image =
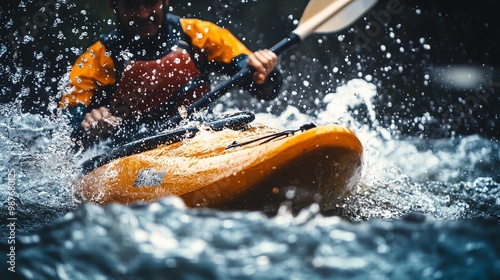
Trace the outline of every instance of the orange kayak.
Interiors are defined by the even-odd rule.
[[[278,130],[263,126],[252,125],[250,129],[239,131],[227,129],[217,132],[205,130],[200,131],[193,137],[175,143],[161,145],[156,148],[140,153],[115,159],[87,173],[78,181],[76,191],[84,200],[100,204],[144,202],[156,200],[162,197],[174,195],[182,198],[188,207],[206,207],[224,209],[262,210],[266,212],[275,212],[283,201],[290,201],[294,209],[299,209],[314,202],[318,203],[323,213],[333,209],[339,198],[349,193],[359,181],[362,167],[362,145],[353,132],[344,126],[330,125],[315,127],[286,136],[277,134]],[[275,139],[257,140],[270,135],[276,135]]]

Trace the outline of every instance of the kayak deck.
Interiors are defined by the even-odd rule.
[[[145,152],[117,159],[90,172],[81,178],[77,185],[77,191],[85,200],[100,204],[144,202],[155,200],[165,196],[173,195],[180,196],[188,207],[206,207],[224,209],[262,210],[266,212],[275,212],[282,201],[290,200],[294,209],[299,209],[314,202],[319,203],[321,211],[325,212],[333,209],[339,198],[349,193],[359,181],[362,167],[362,145],[355,135],[347,128],[339,125],[328,125],[314,128],[265,143],[257,141],[227,149],[233,142],[242,143],[276,133],[275,129],[263,126],[257,126],[245,131],[224,130],[219,132],[201,131],[194,137],[175,143],[161,146]]]

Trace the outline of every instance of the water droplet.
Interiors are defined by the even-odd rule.
[[[32,36],[26,35],[25,34],[23,41],[25,43],[26,43],[34,41],[34,38]]]

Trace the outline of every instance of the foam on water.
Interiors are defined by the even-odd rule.
[[[63,215],[77,206],[73,198],[71,188],[71,182],[77,169],[70,151],[72,144],[69,134],[70,130],[65,121],[61,119],[44,116],[25,113],[21,113],[14,104],[4,104],[1,109],[2,115],[0,122],[0,145],[2,146],[0,171],[2,175],[2,185],[7,185],[9,169],[15,174],[13,183],[16,205],[15,217],[20,220],[17,229],[19,233],[33,230],[45,225],[52,220]],[[4,220],[7,216],[7,201],[10,194],[6,188],[0,188],[0,200],[3,204],[0,210],[0,215]],[[0,232],[4,233],[6,229],[2,228]]]
[[[500,159],[498,142],[477,135],[437,140],[395,137],[391,129],[378,126],[372,102],[377,93],[374,85],[362,79],[355,79],[339,87],[336,91],[326,95],[322,101],[326,106],[314,116],[305,114],[293,106],[288,106],[280,115],[256,114],[256,122],[283,129],[296,128],[308,122],[319,124],[338,123],[348,126],[357,134],[364,146],[364,171],[359,187],[352,196],[346,198],[344,205],[339,205],[347,219],[354,220],[364,220],[374,218],[394,218],[409,212],[420,212],[444,219],[453,219],[465,217],[494,216],[495,211],[484,213],[480,206],[488,201],[497,210],[499,203],[495,198],[498,193],[498,175],[495,169]],[[2,105],[1,136],[0,140],[5,150],[1,154],[3,175],[10,167],[16,170],[16,189],[21,207],[17,210],[27,219],[24,226],[28,229],[38,228],[71,210],[79,204],[71,195],[72,181],[79,173],[75,159],[71,154],[72,141],[69,137],[69,129],[63,116],[44,116],[21,113],[12,105]],[[481,199],[475,204],[475,188],[483,190]],[[0,193],[0,198],[6,202],[7,193],[4,188]],[[214,111],[235,110],[218,105]],[[7,210],[4,206],[0,211],[4,218]],[[364,112],[365,118],[358,117]]]
[[[499,276],[500,264],[496,258],[499,248],[496,239],[500,232],[497,226],[483,222],[437,221],[429,217],[414,214],[395,221],[374,220],[359,224],[350,223],[338,217],[323,217],[317,214],[318,206],[313,206],[304,210],[295,218],[285,210],[272,219],[258,212],[227,212],[186,209],[180,198],[170,197],[156,202],[130,207],[119,205],[100,207],[88,204],[60,219],[47,230],[35,235],[22,238],[19,273],[30,279],[162,279],[166,277],[174,279],[333,279],[392,279],[413,278],[424,279],[433,278],[492,279]]]
[[[500,146],[497,140],[488,139],[477,135],[465,136],[448,139],[426,139],[418,137],[403,138],[389,128],[378,126],[372,102],[377,93],[374,85],[362,79],[355,79],[339,87],[336,92],[327,94],[322,102],[326,105],[324,110],[318,112],[317,116],[311,116],[301,113],[297,108],[290,106],[280,115],[258,114],[255,121],[283,128],[297,127],[306,122],[313,122],[319,124],[338,123],[348,126],[357,134],[364,147],[364,167],[363,176],[358,188],[353,195],[345,199],[345,203],[341,206],[346,217],[352,220],[365,220],[375,218],[396,218],[406,213],[417,212],[428,214],[441,219],[454,219],[470,217],[480,217],[493,218],[497,217],[500,205],[498,180],[500,175],[496,170],[500,157]],[[366,109],[366,117],[360,119],[357,115],[362,109]],[[484,204],[492,206],[484,213]]]
[[[72,180],[80,174],[70,150],[72,146],[68,128],[63,116],[50,117],[19,113],[13,105],[3,106],[0,141],[5,150],[1,155],[3,175],[11,168],[16,170],[16,185],[19,228],[17,258],[21,275],[29,279],[84,279],[144,277],[148,279],[162,279],[167,275],[181,279],[254,279],[258,278],[277,279],[382,278],[389,277],[452,278],[460,275],[468,279],[498,277],[498,224],[485,222],[480,220],[497,221],[500,216],[500,189],[495,168],[498,164],[498,143],[476,135],[450,139],[434,140],[396,137],[394,132],[378,125],[371,103],[376,94],[376,87],[360,78],[349,82],[324,97],[325,107],[314,116],[304,114],[291,105],[279,115],[257,114],[257,122],[280,128],[296,128],[307,122],[319,124],[338,123],[347,125],[358,135],[365,148],[363,176],[357,189],[337,206],[339,216],[325,217],[318,214],[317,205],[313,205],[293,217],[285,206],[274,218],[255,212],[224,212],[208,209],[188,210],[179,198],[166,198],[150,204],[97,206],[76,201],[72,195]],[[217,105],[215,111],[234,110]],[[2,220],[7,216],[4,206],[0,211]],[[0,197],[3,202],[8,194],[2,189]]]

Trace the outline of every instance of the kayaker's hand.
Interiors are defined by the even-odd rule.
[[[101,136],[115,129],[121,123],[121,118],[116,117],[112,115],[108,108],[104,107],[100,107],[99,109],[94,109],[90,112],[86,114],[84,119],[81,124],[82,127],[92,135]]]
[[[253,80],[258,84],[263,84],[268,74],[271,73],[275,66],[277,61],[277,55],[267,49],[263,49],[253,53],[253,54],[249,55],[247,62],[247,66],[254,68],[256,70],[253,76]]]

